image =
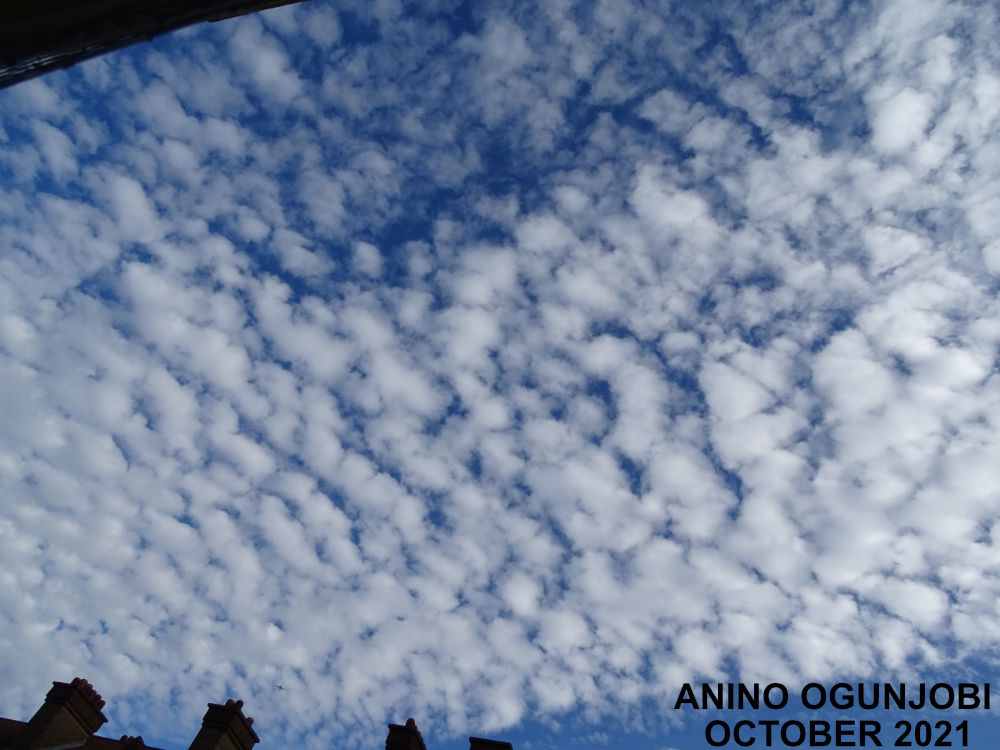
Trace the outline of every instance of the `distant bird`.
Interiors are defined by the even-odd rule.
[[[278,684],[277,683],[274,687],[279,690],[281,691],[285,691],[285,689],[282,685]]]

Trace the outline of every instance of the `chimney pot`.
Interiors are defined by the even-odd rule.
[[[78,689],[81,693],[94,707],[98,712],[106,705],[105,702],[88,681],[79,677],[74,677],[70,684]]]

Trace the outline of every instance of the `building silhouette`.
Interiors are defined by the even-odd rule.
[[[68,683],[54,682],[42,705],[28,722],[0,717],[0,750],[160,750],[146,744],[141,736],[123,736],[117,740],[96,735],[96,731],[108,720],[102,712],[105,703],[89,682],[78,677]],[[201,728],[190,745],[189,750],[250,750],[260,741],[253,729],[253,719],[243,714],[243,702],[229,699],[224,705],[209,703]],[[385,750],[428,750],[414,720],[410,717],[404,725],[390,724],[385,744]],[[513,750],[510,743],[474,737],[470,737],[470,750]]]
[[[58,68],[66,67],[85,59],[189,25],[205,21],[215,21],[297,2],[302,0],[0,0],[0,87],[4,87]]]

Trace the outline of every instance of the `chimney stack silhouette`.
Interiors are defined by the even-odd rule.
[[[388,725],[389,731],[385,745],[386,750],[427,750],[414,718],[408,718],[405,725],[391,724]]]
[[[88,681],[77,677],[69,683],[54,682],[42,705],[28,722],[0,717],[0,750],[160,750],[146,744],[141,736],[122,735],[118,740],[94,734],[108,720],[102,712],[105,703]],[[188,750],[253,750],[260,740],[253,728],[254,719],[243,714],[243,701],[230,699],[224,705],[209,703],[200,728]],[[409,717],[403,725],[388,723],[389,730],[385,743],[386,750],[428,750],[414,719]],[[470,750],[513,750],[511,743],[469,736]]]
[[[507,742],[488,739],[475,737],[469,737],[470,746],[470,750],[513,750],[511,743]]]
[[[54,682],[43,704],[29,721],[10,746],[10,750],[36,750],[64,746],[83,745],[107,719],[101,711],[105,703],[88,681],[76,676],[70,683]]]
[[[209,703],[207,711],[203,719],[202,727],[190,746],[189,750],[252,750],[253,746],[260,740],[252,728],[253,718],[245,717],[242,711],[243,701],[228,699],[225,705]]]

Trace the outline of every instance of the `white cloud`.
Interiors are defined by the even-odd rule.
[[[296,73],[289,68],[289,62],[287,54],[278,40],[263,32],[258,21],[251,16],[246,22],[237,26],[230,41],[231,50],[234,63],[244,70],[255,85],[259,94],[267,98],[272,98],[283,104],[287,104],[301,92],[302,82]]]
[[[872,113],[873,145],[880,151],[892,154],[898,153],[911,146],[923,135],[932,113],[932,100],[929,95],[907,87],[900,91],[882,95],[874,94],[870,106]]]
[[[117,224],[121,229],[125,239],[135,242],[148,243],[162,236],[163,229],[155,206],[150,200],[143,186],[135,179],[126,175],[112,173],[107,176],[105,185],[112,213]]]
[[[74,145],[67,135],[47,123],[39,121],[34,123],[35,136],[39,144],[39,148],[48,167],[57,179],[63,179],[70,176],[75,176],[78,172],[77,162],[74,153]]]
[[[382,271],[382,257],[377,247],[368,242],[360,242],[355,245],[353,263],[355,270],[367,276],[376,277],[380,276]]]

